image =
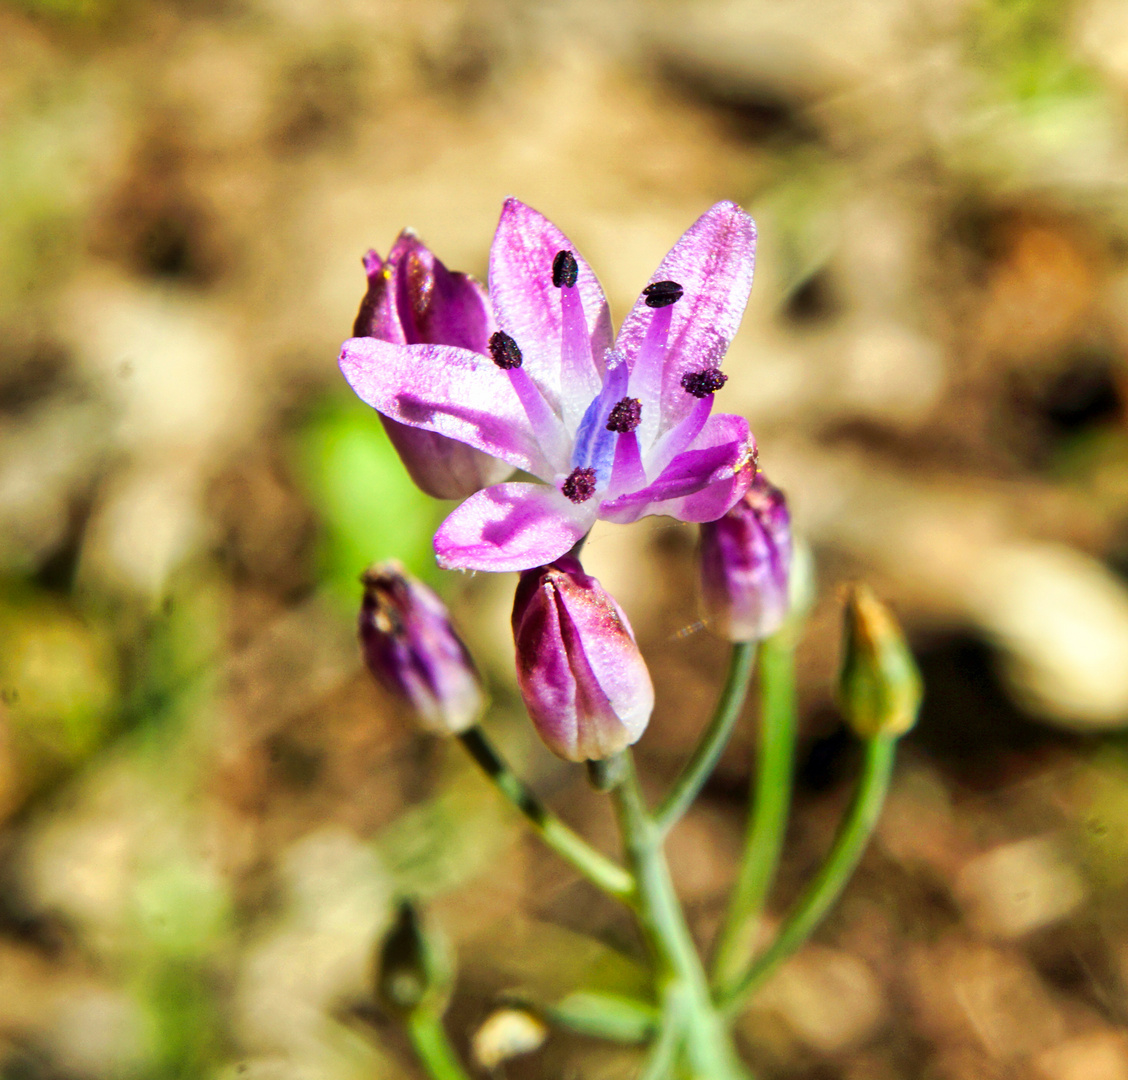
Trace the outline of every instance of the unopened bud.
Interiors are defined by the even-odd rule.
[[[733,642],[764,639],[781,627],[789,610],[789,577],[792,549],[789,511],[783,493],[768,482],[761,471],[744,496],[719,520],[702,524],[700,536],[701,593],[703,613],[711,630]]]
[[[504,1007],[492,1012],[474,1034],[471,1046],[474,1059],[480,1068],[492,1072],[507,1060],[536,1050],[544,1043],[548,1035],[548,1029],[544,1022],[526,1010],[512,1007]]]
[[[407,574],[399,563],[392,561],[372,566],[361,576],[365,589],[359,619],[359,635],[367,667],[386,688],[410,702],[425,727],[438,734],[456,734],[470,728],[479,718],[485,704],[480,682],[467,649],[451,625],[447,609],[435,593],[425,585]]]
[[[517,587],[512,618],[517,660],[517,680],[532,722],[548,747],[559,756],[571,761],[599,760],[617,753],[638,739],[647,725],[655,702],[652,682],[627,618],[610,594],[569,555],[550,565],[525,571]]]
[[[456,346],[486,355],[495,320],[483,285],[468,275],[451,271],[409,229],[402,232],[385,261],[373,250],[364,259],[369,284],[354,325],[354,337],[370,337],[399,344],[432,344]],[[465,499],[479,489],[505,479],[512,471],[512,466],[453,439],[381,416],[385,429],[413,480],[426,493],[441,499]]]
[[[394,923],[380,943],[376,959],[375,987],[378,1003],[391,1014],[401,1018],[422,1007],[441,1013],[445,1009],[453,983],[453,970],[448,949],[442,937],[425,925],[421,914],[410,900],[405,899],[400,902]]]
[[[837,698],[845,720],[860,738],[904,735],[915,723],[923,692],[921,676],[898,622],[890,611],[864,583],[855,583],[847,588],[844,618],[843,658],[838,683]]]

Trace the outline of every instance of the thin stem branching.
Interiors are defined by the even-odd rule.
[[[636,891],[635,880],[630,872],[598,851],[556,817],[519,778],[480,726],[475,725],[458,736],[465,749],[506,799],[520,811],[547,844],[584,876],[612,897],[633,906]]]
[[[732,646],[726,680],[712,718],[695,750],[654,815],[657,828],[664,834],[676,823],[694,801],[716,766],[741,715],[754,668],[757,649],[757,642],[739,642]]]

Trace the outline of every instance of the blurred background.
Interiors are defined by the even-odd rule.
[[[493,689],[492,732],[564,817],[610,849],[615,831],[600,797],[535,743],[514,697],[508,613],[514,579],[439,573],[429,537],[446,510],[412,489],[372,413],[349,394],[334,364],[366,285],[360,257],[411,224],[451,268],[482,274],[501,199],[513,193],[553,218],[592,262],[620,319],[668,247],[711,202],[732,197],[757,217],[761,242],[752,301],[728,360],[724,408],[750,417],[767,474],[786,490],[812,554],[820,593],[800,657],[803,730],[798,796],[773,912],[783,911],[828,845],[858,764],[829,700],[838,638],[837,582],[864,575],[906,622],[926,678],[927,700],[919,730],[906,741],[880,833],[843,901],[810,945],[762,993],[740,1027],[747,1055],[762,1076],[819,1080],[1128,1080],[1128,426],[1128,7],[1117,0],[483,0],[4,0],[0,25],[0,1074],[7,1080],[197,1077],[312,1080],[417,1077],[401,1036],[370,1004],[369,955],[400,894],[420,896],[457,946],[461,972],[449,1026],[459,1047],[505,989],[644,988],[640,949],[628,921],[534,842],[454,747],[422,736],[361,668],[353,636],[361,569],[395,555],[447,597]],[[594,534],[584,560],[628,609],[654,672],[661,702],[639,752],[657,791],[693,744],[723,673],[726,649],[696,623],[692,528],[656,518]],[[752,739],[749,722],[670,847],[676,875],[702,943],[713,934],[738,855]],[[637,1054],[555,1034],[538,1054],[509,1066],[509,1077],[632,1077]]]

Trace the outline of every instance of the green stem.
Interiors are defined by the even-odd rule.
[[[550,1024],[593,1038],[614,1042],[639,1045],[649,1043],[661,1027],[662,1015],[653,1003],[600,991],[578,990],[557,1001],[546,1004],[517,994],[504,996],[505,1003],[529,1012]]]
[[[896,738],[879,736],[864,740],[865,756],[862,775],[849,810],[841,825],[828,858],[785,921],[773,943],[752,965],[741,979],[721,991],[717,998],[727,1016],[738,1011],[746,998],[760,986],[782,961],[791,955],[804,943],[838,898],[851,876],[871,836],[887,793],[896,751]]]
[[[609,895],[630,905],[634,903],[636,888],[635,880],[631,873],[596,850],[555,816],[517,776],[488,738],[480,726],[474,726],[458,736],[464,747],[498,789],[528,820],[546,843],[578,871]]]
[[[755,662],[757,642],[738,642],[732,647],[726,681],[713,716],[694,752],[654,815],[659,830],[664,833],[675,824],[690,806],[713,771],[725,748],[742,711]]]
[[[669,1080],[679,1050],[684,1043],[686,1018],[682,994],[678,993],[676,988],[670,988],[664,1005],[661,1025],[657,1038],[653,1043],[647,1056],[638,1080]]]
[[[407,1030],[411,1043],[431,1080],[469,1080],[469,1076],[461,1065],[450,1044],[439,1015],[429,1009],[420,1008],[410,1013],[406,1021]]]
[[[713,971],[715,985],[724,985],[734,979],[747,961],[749,949],[780,861],[791,798],[796,728],[796,703],[794,661],[795,635],[789,627],[764,641],[761,662],[761,715],[760,736],[752,806],[748,822],[747,840],[738,879],[716,946]]]
[[[662,847],[663,834],[645,807],[629,751],[623,753],[624,779],[612,792],[627,858],[635,873],[638,889],[637,919],[657,966],[658,989],[664,1001],[670,993],[680,994],[685,1008],[685,1035],[684,1054],[695,1080],[731,1080],[746,1075],[736,1058],[726,1026],[711,999],[707,980],[678,901]]]

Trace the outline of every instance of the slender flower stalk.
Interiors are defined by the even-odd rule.
[[[736,1055],[725,1022],[714,1007],[707,980],[675,892],[663,850],[661,833],[645,806],[629,751],[624,752],[623,780],[612,792],[625,851],[638,883],[638,921],[655,963],[658,989],[663,1001],[670,992],[683,995],[685,1013],[684,1058],[693,1080],[741,1080],[747,1075]]]
[[[596,850],[556,817],[518,777],[479,725],[458,735],[462,744],[503,796],[521,812],[541,837],[543,841],[590,881],[609,895],[629,905],[634,903],[636,891],[635,879],[631,873]]]
[[[805,942],[844,890],[872,835],[890,783],[897,740],[914,725],[921,701],[921,678],[899,625],[890,610],[862,583],[847,591],[844,618],[844,645],[837,693],[845,721],[863,742],[865,753],[861,777],[853,799],[826,861],[783,923],[770,947],[738,978],[722,981],[717,999],[730,1015],[781,963]],[[763,862],[767,861],[778,838],[768,837],[763,846]]]
[[[692,755],[654,815],[659,830],[665,833],[676,823],[694,801],[718,763],[741,715],[755,664],[757,642],[739,642],[732,646],[726,681],[712,719]]]
[[[777,870],[784,839],[792,792],[792,777],[797,724],[794,669],[795,630],[787,626],[763,643],[761,657],[761,709],[760,738],[745,848],[738,877],[715,948],[713,968],[714,984],[723,985],[737,977],[745,962]]]
[[[651,1003],[606,992],[581,990],[573,992],[557,1002],[549,1004],[534,1004],[517,997],[515,1003],[532,1011],[554,1025],[588,1037],[626,1044],[644,1044],[652,1040],[661,1027],[662,1017],[658,1009]]]
[[[727,1015],[736,1014],[751,994],[762,985],[773,972],[806,941],[841,895],[869,842],[887,792],[895,756],[896,739],[889,736],[877,736],[865,740],[865,756],[861,778],[853,800],[826,861],[786,918],[773,942],[740,978],[722,987],[717,994],[718,1003]]]
[[[684,1003],[684,994],[679,986],[675,985],[670,987],[666,995],[659,1032],[651,1047],[638,1080],[666,1080],[670,1076],[679,1053],[685,1042],[687,1018]]]
[[[470,1080],[469,1074],[465,1071],[449,1041],[440,1015],[429,1009],[421,1008],[412,1012],[405,1021],[407,1032],[413,1047],[430,1080]]]

